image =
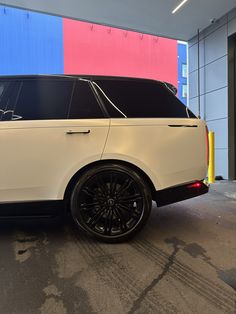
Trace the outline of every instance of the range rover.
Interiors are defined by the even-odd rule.
[[[53,208],[53,203],[62,204],[66,212],[70,212],[78,227],[91,236],[103,241],[112,242],[123,241],[135,235],[146,223],[152,207],[152,200],[156,201],[158,207],[207,193],[208,187],[204,183],[208,161],[207,129],[205,122],[195,116],[175,95],[173,85],[155,80],[81,75],[65,76],[56,75],[50,76],[36,75],[34,76],[0,76],[0,145],[1,149],[0,160],[0,215],[11,215],[11,203],[19,203],[17,215],[38,215],[44,207],[43,202],[50,204],[47,208]],[[39,204],[38,206],[27,206],[32,203]]]

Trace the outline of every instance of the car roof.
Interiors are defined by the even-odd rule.
[[[6,75],[0,76],[0,80],[19,80],[26,79],[24,80],[39,78],[50,79],[54,78],[55,79],[73,79],[78,78],[92,80],[115,80],[130,81],[149,82],[153,82],[158,83],[164,85],[169,89],[175,94],[177,93],[177,90],[175,86],[174,86],[170,83],[153,79],[149,78],[136,78],[134,77],[116,76],[92,75],[86,74],[56,74],[49,75],[47,74],[36,74],[34,75]]]
[[[96,80],[101,79],[124,80],[134,80],[141,81],[139,80],[148,81],[153,81],[158,82],[158,80],[151,79],[147,78],[137,78],[133,77],[117,76],[109,76],[99,75],[79,74],[54,74],[50,75],[46,74],[37,74],[33,75],[2,75],[1,74],[0,79],[24,79],[43,78],[59,78],[57,79],[66,78],[78,78],[93,79]]]

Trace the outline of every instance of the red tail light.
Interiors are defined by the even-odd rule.
[[[192,189],[197,188],[201,188],[202,187],[202,183],[200,182],[196,182],[187,186],[189,187],[187,188],[192,188],[190,189],[194,188]]]
[[[206,155],[207,165],[209,165],[209,139],[208,135],[209,131],[208,132],[208,128],[206,125]]]

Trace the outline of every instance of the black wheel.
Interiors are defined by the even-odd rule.
[[[128,239],[133,236],[142,228],[150,214],[152,204],[152,200],[150,190],[146,182],[140,175],[124,165],[112,164],[95,166],[82,175],[75,186],[71,196],[71,210],[74,221],[88,234],[100,240],[107,242],[120,242]]]

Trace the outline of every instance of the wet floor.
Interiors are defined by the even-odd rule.
[[[71,221],[54,220],[22,221],[0,221],[0,314],[54,314],[100,313],[104,314],[137,313],[236,313],[236,200],[224,196],[213,191],[209,194],[201,197],[158,209],[154,206],[149,222],[143,231],[130,242],[121,244],[103,244],[90,239],[78,232]]]

